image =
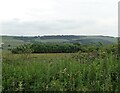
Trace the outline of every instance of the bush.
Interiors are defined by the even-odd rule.
[[[28,44],[26,45],[22,45],[12,49],[12,53],[19,53],[17,54],[24,53],[72,53],[77,52],[81,49],[80,48],[78,45],[68,44]]]

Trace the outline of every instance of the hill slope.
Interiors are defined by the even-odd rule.
[[[37,42],[40,43],[40,42],[43,43],[49,43],[47,42],[52,43],[73,43],[77,42],[83,44],[89,44],[93,43],[96,44],[100,42],[104,44],[118,43],[117,42],[117,38],[113,37],[105,36],[83,36],[67,35],[57,35],[55,36],[33,36],[35,37],[28,36],[30,37],[22,36],[2,36],[2,41],[4,44],[4,48],[7,48],[8,46],[15,47],[22,44],[31,43]]]

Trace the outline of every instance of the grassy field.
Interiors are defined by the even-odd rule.
[[[11,36],[5,36],[3,37],[2,38],[2,42],[4,43],[3,47],[6,51],[8,49],[8,45],[10,45],[10,47],[13,47],[11,48],[18,46],[22,44],[26,44],[25,43],[24,41],[15,39]],[[27,43],[27,42],[26,41],[26,43]]]
[[[46,37],[39,39],[39,37],[37,38],[30,37],[24,40],[22,37],[18,38],[17,36],[17,38],[10,36],[3,36],[2,41],[4,43],[3,47],[2,56],[2,88],[3,92],[10,91],[85,91],[107,91],[118,92],[120,88],[120,83],[119,85],[120,80],[119,78],[120,74],[118,54],[116,50],[118,50],[116,46],[112,45],[105,47],[105,46],[101,44],[101,45],[98,49],[88,44],[88,47],[79,46],[86,52],[80,51],[76,53],[40,53],[38,54],[30,52],[30,53],[13,54],[9,49],[10,48],[16,47],[20,45],[30,43],[34,41],[41,42],[57,42],[61,40],[60,42],[64,42],[73,40],[81,40],[84,42],[89,42],[88,39],[94,41],[94,42],[98,41],[102,39],[107,40],[106,42],[110,41],[115,43],[117,39],[110,37],[81,37],[81,39],[78,38],[80,37],[75,37],[71,39],[71,37],[64,37],[64,39],[60,39],[63,37],[56,37],[56,39],[51,39],[54,37]]]
[[[119,66],[118,68],[119,63],[117,58],[115,54],[102,52],[101,55],[97,56],[85,53],[65,53],[37,54],[11,54],[13,53],[7,51],[3,51],[3,70],[2,87],[3,91],[111,91],[115,92],[119,91],[119,77],[118,79],[119,73]]]

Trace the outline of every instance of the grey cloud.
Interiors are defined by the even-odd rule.
[[[105,25],[100,25],[98,22],[98,21],[91,19],[87,19],[85,20],[64,20],[48,21],[26,21],[24,22],[20,20],[13,20],[5,22],[2,22],[1,27],[2,25],[2,34],[13,35],[43,35],[48,34],[46,35],[57,34],[87,34],[85,35],[96,34],[111,35],[116,34],[117,30],[113,28],[117,28],[118,27],[114,25],[110,27],[109,25],[106,27],[103,26]]]
[[[38,21],[26,22],[22,22],[18,20],[13,20],[11,21],[3,22],[2,25],[2,34],[22,34],[22,35],[26,34],[24,35],[29,34],[27,35],[32,34],[47,34],[62,33],[70,33],[69,30],[73,30],[77,28],[81,28],[87,24],[89,25],[93,23],[90,21],[91,22],[85,21],[87,22],[83,21],[79,22],[71,20],[60,20],[47,22],[45,21]],[[69,32],[66,32],[67,31]]]

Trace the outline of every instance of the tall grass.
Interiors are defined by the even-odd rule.
[[[3,77],[2,81],[3,85],[3,91],[112,91],[116,92],[119,91],[119,82],[118,84],[119,78],[118,79],[119,73],[119,66],[118,68],[119,61],[114,53],[105,54],[105,57],[102,56],[94,57],[90,60],[89,61],[90,57],[88,55],[76,53],[77,54],[30,54],[28,59],[23,59],[23,55],[21,54],[9,54],[5,53],[7,54],[3,54]],[[84,55],[83,56],[83,57],[80,56]]]

